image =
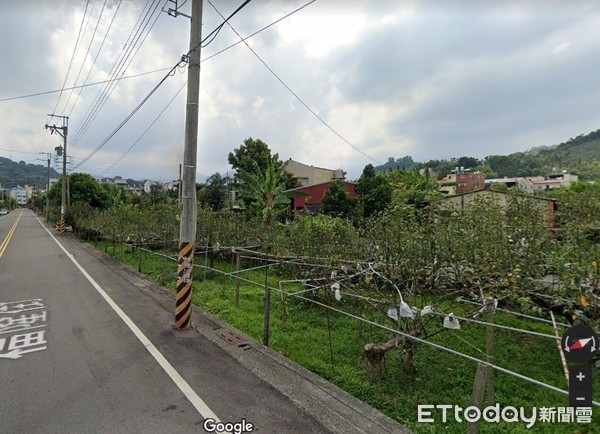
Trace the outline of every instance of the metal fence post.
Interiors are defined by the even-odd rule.
[[[268,276],[268,272],[267,259],[265,259],[265,297],[264,318],[263,341],[264,345],[268,347],[269,345],[270,321],[270,288],[267,280]]]
[[[239,307],[240,289],[240,283],[239,274],[241,266],[241,258],[240,253],[238,250],[236,253],[236,280],[235,301],[235,305],[237,309]]]

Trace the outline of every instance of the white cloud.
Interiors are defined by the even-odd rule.
[[[356,41],[360,34],[365,31],[369,18],[359,11],[353,10],[319,10],[317,4],[314,10],[304,14],[292,17],[286,25],[279,28],[281,39],[280,43],[282,48],[298,43],[302,44],[305,54],[309,57],[321,58],[327,55],[333,50],[343,45],[350,45]]]
[[[356,2],[318,1],[249,41],[253,48],[299,97],[349,141],[378,160],[410,154],[417,160],[466,155],[500,154],[558,142],[598,128],[600,90],[597,85],[600,7],[594,2],[474,2],[459,0],[442,4],[436,1],[365,0]],[[264,67],[242,43],[202,64],[201,81],[198,172],[206,175],[228,170],[227,155],[247,137],[263,138],[281,158],[293,158],[318,166],[343,167],[355,178],[370,160],[337,137],[309,113]],[[7,67],[2,69],[0,98],[61,88],[72,52],[85,4],[69,0],[40,6],[37,2],[14,2],[0,18],[1,55]],[[152,129],[116,167],[122,176],[176,175],[182,151],[185,116],[185,89]],[[59,95],[2,102],[0,148],[27,150],[31,152],[50,151],[58,142],[54,136],[45,138],[43,126]],[[101,143],[162,78],[162,72],[121,81],[73,153],[80,160]],[[188,48],[189,20],[162,15],[125,75],[129,75],[174,65]],[[187,78],[179,73],[169,78],[150,100],[83,169],[104,171],[132,145]],[[144,6],[145,2],[124,1],[90,77],[90,82],[107,78]],[[305,3],[301,0],[286,2],[264,0],[250,3],[231,22],[245,36]],[[102,87],[84,88],[71,117],[71,134],[78,130],[90,105]],[[67,85],[71,85],[82,63],[100,7],[98,2],[82,39],[83,46],[75,60]],[[85,76],[117,3],[110,3],[81,73]],[[212,44],[202,50],[204,58],[239,39],[225,27]],[[203,33],[207,34],[222,20],[205,4]],[[226,16],[237,7],[239,2],[225,1],[216,4]]]
[[[557,54],[563,51],[569,47],[570,43],[569,41],[564,41],[566,42],[562,42],[557,45],[556,45],[552,51],[553,54]]]

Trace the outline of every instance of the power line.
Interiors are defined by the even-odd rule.
[[[84,164],[98,152],[101,148],[105,146],[108,142],[135,114],[166,80],[170,76],[171,76],[178,67],[187,62],[187,56],[182,56],[182,60],[175,64],[165,76],[125,119],[112,131],[106,139],[97,146],[94,150],[72,169],[72,171]],[[226,23],[252,0],[247,0],[239,7],[226,19],[223,17],[224,21],[197,45],[196,48],[202,44],[215,33],[218,33],[218,29],[222,27]],[[194,50],[189,50],[187,54],[189,55],[189,53]]]
[[[121,123],[110,133],[106,139],[97,146],[94,150],[72,169],[72,171],[84,164],[98,152],[101,148],[105,146],[112,137],[125,125],[156,91],[176,69],[183,61],[181,61],[175,65],[151,91]]]
[[[44,134],[42,142],[40,146],[39,152],[41,152],[44,147],[47,136],[47,129],[45,129],[44,132]]]
[[[97,21],[92,35],[85,54],[83,57],[80,68],[78,72],[73,85],[77,85],[87,58],[88,56],[93,42],[105,8],[107,0],[104,0],[104,2]],[[66,113],[69,103],[73,95],[73,91],[71,91],[63,108],[62,113]],[[86,30],[91,20],[94,9],[93,8],[89,15],[88,20],[85,26]]]
[[[109,83],[117,81],[125,80],[155,73],[162,72],[172,69],[169,67],[163,68],[136,74],[128,76],[124,76],[112,79],[109,79],[91,83],[60,89],[53,90],[34,93],[11,97],[4,98],[0,98],[0,102],[10,101],[15,100],[24,99],[34,97],[47,95],[67,90],[75,89],[79,89],[92,86]]]
[[[109,75],[111,78],[115,78],[124,73],[125,69],[130,63],[125,66],[124,65],[129,59],[134,60],[131,55],[141,33],[160,4],[155,4],[156,0],[152,0],[152,5],[148,0],[141,12],[136,23],[128,36],[121,54],[114,62]],[[84,119],[75,133],[72,145],[76,145],[81,137],[83,136],[97,116],[116,87],[116,82],[111,82],[106,85],[98,92],[91,105],[86,112]],[[154,6],[155,8],[149,18],[148,15]]]
[[[25,151],[13,150],[15,149],[0,148],[0,151],[5,151],[10,152],[21,153],[26,154],[37,155],[40,153],[29,152]]]
[[[225,24],[229,24],[228,21],[240,11],[248,4],[253,0],[245,0],[239,7],[226,18],[222,14],[218,13],[224,21],[218,26],[210,33],[197,45],[188,51],[187,54],[189,56],[191,52],[196,50],[200,46],[203,48],[209,45],[215,38]],[[207,40],[212,37],[212,39],[207,42]]]
[[[66,90],[80,89],[93,86],[134,78],[159,72],[163,72],[171,69],[171,67],[166,67],[160,69],[149,71],[128,76],[124,76],[116,78],[99,81],[91,83],[59,89],[34,93],[2,98],[0,98],[0,102],[24,99],[56,93]],[[247,36],[241,40],[201,60],[202,63],[238,45],[244,41],[253,37],[276,24],[307,6],[316,1],[317,0],[311,0],[311,1],[264,27]]]
[[[115,19],[119,11],[120,7],[122,3],[122,0],[119,0],[115,12],[112,17],[111,21],[105,33],[102,41],[99,47],[93,60],[90,68],[88,71],[83,83],[84,85],[87,84],[89,78],[96,64],[98,58],[101,52],[108,35],[111,29]],[[71,115],[81,94],[82,88],[79,88],[77,95],[69,112],[68,116],[72,116]],[[98,23],[94,32],[94,36],[106,4],[106,0],[99,17]],[[94,38],[93,36],[90,44],[90,48],[92,42]],[[89,47],[88,50],[89,53]]]
[[[89,0],[87,0],[86,5],[82,19],[75,45],[71,58],[60,93],[55,105],[54,109],[51,113],[55,113],[57,108],[68,78],[69,73],[72,66],[75,55],[78,48],[81,34],[87,11],[89,4]]]
[[[163,72],[172,69],[170,67],[163,68],[131,75],[89,83],[84,82],[84,84],[65,88],[15,96],[3,98],[0,98],[0,102],[4,102],[29,98],[47,95],[60,92],[66,90],[80,89],[93,86],[139,77],[159,72]],[[241,40],[230,45],[225,48],[218,51],[203,59],[201,62],[204,62],[217,56],[266,30],[306,7],[317,0],[311,0],[302,6],[292,11],[266,26],[245,37]]]
[[[265,67],[284,87],[290,93],[314,116],[324,125],[339,138],[354,149],[373,161],[379,164],[383,164],[381,162],[372,157],[350,142],[338,132],[313,110],[292,90],[256,52],[241,36],[230,23],[226,22],[226,23],[231,29],[248,48]],[[223,16],[210,0],[208,0],[209,3],[222,18]]]
[[[246,40],[251,38],[267,29],[271,27],[308,6],[317,0],[311,0],[298,8],[283,16],[275,21],[264,27],[247,36],[241,40],[236,42],[217,52],[203,59],[202,62],[206,61],[240,44]]]
[[[110,170],[129,153],[154,125],[181,92],[187,84],[187,79],[180,88],[171,99],[159,114],[155,118],[151,123],[144,131],[140,136],[113,164],[104,171],[101,175],[103,175]]]
[[[133,60],[138,51],[132,54],[138,43],[141,36],[152,19],[152,17],[159,8],[160,2],[155,4],[156,0],[152,0],[152,3],[148,0],[128,38],[125,44],[126,48],[113,65],[109,76],[114,79],[119,75],[123,73]],[[85,119],[76,132],[72,141],[75,146],[97,116],[114,90],[116,85],[113,80],[102,89],[97,95],[92,104],[84,116]],[[144,15],[145,8],[149,5],[148,9]],[[148,33],[157,21],[155,21]],[[160,10],[157,18],[160,16]],[[165,0],[164,4],[169,1]]]
[[[150,125],[134,143],[124,154],[107,169],[101,174],[103,174],[107,172],[123,158],[136,145],[147,132],[158,120],[170,105],[183,88],[187,83],[186,81],[163,110],[159,114]],[[312,3],[317,0],[311,0],[311,1],[285,15],[277,20],[244,38],[244,40],[252,37],[280,22],[286,18],[294,14]],[[202,60],[201,63],[216,56],[217,55],[235,46],[243,41],[239,41],[233,44],[222,50]]]

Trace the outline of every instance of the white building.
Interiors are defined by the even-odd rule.
[[[578,181],[578,175],[570,174],[565,171],[561,173],[555,173],[550,175],[544,179],[540,179],[532,180],[534,187],[534,192],[541,193],[545,191],[550,190],[556,189],[562,187],[567,187],[574,183]]]
[[[179,180],[176,180],[163,184],[162,189],[165,191],[179,190]]]
[[[28,189],[24,187],[18,186],[16,187],[11,189],[10,192],[10,196],[16,200],[17,204],[21,206],[26,205],[29,198],[28,195]]]
[[[143,187],[146,194],[150,194],[153,186],[157,186],[158,184],[156,181],[146,180]]]

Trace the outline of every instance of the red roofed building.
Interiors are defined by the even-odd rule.
[[[310,213],[316,213],[320,211],[321,207],[321,203],[324,195],[331,185],[332,181],[329,181],[313,185],[300,187],[292,190],[304,193],[308,195],[308,197],[296,197],[292,198],[291,209],[291,214],[293,215],[298,212],[304,210],[308,211]],[[353,182],[344,181],[347,192],[353,197],[357,197],[356,186]]]

